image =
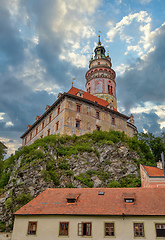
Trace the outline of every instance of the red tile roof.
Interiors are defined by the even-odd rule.
[[[144,166],[143,164],[143,167],[149,176],[150,177],[164,177],[164,171],[163,170],[156,167],[150,166]]]
[[[77,188],[69,189],[55,188],[51,188],[46,190],[30,202],[24,206],[15,213],[17,215],[41,215],[45,214],[66,215],[123,215],[121,214],[130,215],[165,215],[164,198],[165,200],[165,188],[100,188]],[[79,196],[77,199],[76,203],[67,203],[67,199],[69,195]],[[125,203],[124,198],[132,198],[135,197],[134,203]],[[104,195],[98,195],[99,191],[104,192]]]
[[[106,107],[109,105],[109,101],[108,103],[107,101],[97,97],[89,93],[74,87],[73,87],[66,93],[72,94],[70,95],[74,95],[76,96],[79,91],[83,92],[84,95],[83,98],[89,100],[93,102],[97,102],[98,104],[103,106]],[[114,111],[118,111],[114,108],[113,109]]]

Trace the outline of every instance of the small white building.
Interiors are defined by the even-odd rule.
[[[111,239],[122,240],[145,239],[146,240],[165,239],[165,188],[103,188],[99,189],[94,188],[58,189],[48,189],[20,209],[15,214],[14,228],[13,231],[12,240],[18,240],[33,239],[37,240],[68,239],[75,240],[88,238],[96,240],[99,240],[107,238]]]

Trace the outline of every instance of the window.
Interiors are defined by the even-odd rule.
[[[110,85],[108,85],[108,93],[111,94]]]
[[[50,123],[52,119],[52,115],[49,115],[49,123]]]
[[[67,203],[75,203],[76,202],[76,198],[67,198]]]
[[[91,112],[91,108],[89,107],[87,107],[87,114],[89,114],[90,116]]]
[[[48,137],[50,134],[50,130],[49,128],[47,132],[48,134],[47,133]]]
[[[90,130],[91,130],[90,123],[89,121],[87,124],[87,129]]]
[[[60,105],[57,110],[57,115],[61,114],[60,113]]]
[[[59,120],[56,124],[56,132],[59,128]]]
[[[165,237],[165,223],[157,223],[156,225],[155,223],[156,233],[156,237]]]
[[[32,131],[30,134],[30,141],[32,138]]]
[[[27,136],[25,139],[25,146],[27,142]]]
[[[43,136],[43,135],[41,135],[40,137],[42,140]]]
[[[80,112],[81,108],[81,106],[79,105],[77,105],[77,112]]]
[[[134,237],[144,237],[144,224],[142,223],[134,223]]]
[[[105,236],[114,236],[114,223],[105,223]]]
[[[116,118],[112,117],[112,124],[116,125],[115,124],[115,119]]]
[[[59,235],[62,236],[68,236],[68,234],[69,222],[60,222],[59,231]]]
[[[132,198],[125,198],[125,203],[133,203],[134,201],[134,199]]]
[[[28,227],[28,233],[26,234],[31,235],[36,235],[37,226],[37,222],[29,222]]]
[[[113,94],[113,89],[111,85],[111,94]]]
[[[78,226],[78,236],[91,236],[91,233],[92,223],[88,222],[82,222],[84,223],[79,223]]]
[[[100,116],[98,115],[100,115],[99,111],[96,111],[96,117],[98,120]]]
[[[101,127],[97,125],[96,124],[96,128],[99,132],[100,131]]]
[[[38,133],[38,127],[36,127],[36,136]]]
[[[42,123],[42,130],[44,128],[45,122],[44,120]]]
[[[76,120],[76,128],[80,128],[80,120]]]

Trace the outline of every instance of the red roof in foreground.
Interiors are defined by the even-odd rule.
[[[165,188],[99,188],[75,188],[71,189],[69,188],[65,189],[59,188],[51,188],[46,190],[34,199],[20,209],[14,214],[19,215],[33,215],[37,214],[41,215],[45,214],[66,215],[122,215],[123,213],[126,215],[165,215],[164,198],[165,200]],[[67,203],[67,199],[71,198],[77,196],[77,203]],[[125,203],[124,198],[134,198],[134,203]],[[104,195],[98,195],[99,191],[104,192]]]
[[[76,96],[79,91],[82,91],[84,95],[83,98],[89,100],[93,102],[97,102],[98,104],[103,106],[106,107],[109,105],[109,101],[108,103],[107,101],[97,97],[89,93],[74,87],[73,87],[66,93],[72,94],[70,95],[74,95]],[[118,111],[114,108],[113,109],[114,111]]]
[[[152,166],[144,166],[143,164],[143,167],[149,176],[150,177],[164,177],[164,173],[163,169],[160,169],[156,167]]]

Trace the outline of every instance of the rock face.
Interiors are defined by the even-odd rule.
[[[121,179],[126,179],[131,177],[140,179],[138,164],[137,164],[139,157],[137,153],[132,151],[123,143],[120,142],[113,145],[108,145],[104,144],[100,146],[93,144],[93,151],[87,152],[80,152],[76,155],[72,155],[68,157],[58,157],[53,148],[50,145],[47,151],[43,150],[44,158],[36,158],[32,161],[23,164],[23,156],[21,156],[15,160],[14,167],[7,186],[6,187],[4,192],[0,193],[0,222],[6,224],[6,230],[10,230],[12,228],[13,216],[14,212],[28,201],[35,197],[40,193],[47,188],[60,187],[75,187],[79,188],[84,187],[108,187],[112,180],[114,180],[121,184]],[[4,230],[1,226],[0,231]]]

